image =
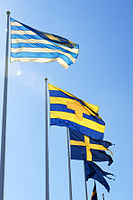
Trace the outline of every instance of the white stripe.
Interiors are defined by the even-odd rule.
[[[15,58],[11,57],[11,62],[15,61],[24,62],[33,62],[46,63],[56,61],[62,65],[63,67],[67,69],[69,66],[64,60],[60,58],[55,58],[57,59],[53,58],[55,59],[47,58]]]
[[[35,52],[50,53],[59,53],[64,55],[71,59],[73,63],[77,60],[76,59],[72,57],[69,53],[66,53],[62,51],[54,49],[44,48],[26,48],[22,47],[24,48],[11,48],[11,52],[15,53],[24,52]]]
[[[21,39],[17,38],[19,39],[11,39],[11,43],[15,43],[13,44],[20,43],[33,43],[34,45],[34,43],[49,44],[55,46],[55,45],[47,40],[43,39],[44,40],[30,39]],[[74,53],[78,54],[79,50],[80,49],[71,48],[59,45],[57,46],[60,47],[73,53]]]
[[[24,34],[33,35],[38,35],[36,33],[32,31],[28,31],[18,30],[11,30],[11,34],[26,35]]]
[[[11,26],[24,26],[18,22],[10,22],[11,24]]]

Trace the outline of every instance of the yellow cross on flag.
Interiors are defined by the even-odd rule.
[[[86,102],[67,92],[50,84],[49,84],[50,104],[50,125],[65,126],[95,139],[103,139],[104,135],[105,125],[104,121],[99,117],[98,112],[99,107],[95,105]]]

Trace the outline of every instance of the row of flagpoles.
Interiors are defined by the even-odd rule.
[[[106,141],[102,141],[102,144],[100,144],[96,141],[103,139],[103,135],[105,127],[104,121],[99,117],[98,112],[98,106],[93,105],[83,101],[80,99],[69,93],[49,84],[50,100],[50,119],[51,125],[63,126],[67,127],[67,137],[68,157],[69,179],[69,188],[70,200],[73,200],[72,193],[71,172],[70,159],[77,159],[84,160],[84,168],[85,186],[85,190],[86,200],[88,200],[88,197],[86,180],[88,180],[88,176],[86,175],[87,167],[90,167],[87,169],[96,168],[101,173],[101,177],[109,175],[113,175],[112,174],[102,171],[96,164],[87,162],[85,161],[93,161],[92,152],[90,147],[88,157],[84,158],[83,155],[79,158],[72,155],[72,151],[76,146],[77,144],[83,146],[87,149],[87,145],[94,146],[92,149],[95,150],[107,151],[109,146],[113,145]],[[79,47],[78,45],[66,39],[59,36],[40,32],[13,19],[11,19],[11,31],[12,35],[11,42],[11,61],[30,62],[49,62],[56,61],[63,65],[66,68],[73,63],[74,63],[78,55],[78,51]],[[3,112],[2,125],[1,153],[0,172],[0,200],[4,200],[4,191],[5,157],[6,135],[6,125],[7,103],[8,77],[8,69],[9,35],[9,25],[10,13],[11,12],[7,11],[7,21],[6,44],[5,69],[4,80]],[[49,166],[48,143],[48,97],[47,93],[48,91],[48,87],[47,78],[45,78],[45,167],[46,189],[46,200],[49,200]],[[68,122],[68,117],[64,114],[68,113],[72,118],[70,110],[75,113],[75,117],[79,118],[82,122],[82,118],[84,119],[82,123],[76,123],[77,129],[75,129],[75,125],[74,123],[78,120],[73,119]],[[95,158],[94,161],[109,161],[109,166],[113,161],[111,157],[104,152],[102,159]],[[96,180],[105,186],[108,191],[110,189],[108,184],[103,177],[102,181],[97,178]],[[31,36],[32,40],[30,40],[28,36],[28,42],[25,38],[23,31],[27,31]],[[72,139],[73,134],[79,134],[80,141],[79,144],[76,140]],[[61,102],[63,98],[63,103],[61,106],[55,93],[61,93]],[[64,111],[62,106],[64,104],[66,106],[63,116],[59,117],[58,115],[58,111]],[[36,48],[36,42],[40,42],[40,46],[44,45],[42,52],[42,48]],[[83,113],[89,116],[89,120],[83,117]],[[49,51],[46,53],[48,47],[53,54],[49,56]],[[25,56],[25,47],[28,53],[27,59]],[[98,199],[92,195],[92,200]],[[65,100],[64,95],[67,96],[67,100]],[[59,108],[56,108],[57,101]],[[92,174],[91,178],[95,179]],[[82,134],[81,138],[80,138],[80,132]],[[93,137],[95,141],[92,143]],[[21,44],[20,47],[17,43]],[[96,144],[98,147],[98,149],[96,148]],[[80,129],[79,133],[77,132]]]

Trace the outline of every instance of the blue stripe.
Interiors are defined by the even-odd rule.
[[[75,111],[71,109],[68,109],[66,105],[58,104],[50,104],[50,111],[60,111],[70,113],[75,114]],[[83,113],[83,118],[89,119],[90,120],[102,125],[106,125],[105,124],[103,121],[103,120],[100,119],[96,116],[90,115],[86,115],[88,114]]]
[[[70,109],[68,109],[66,105],[58,104],[50,104],[50,111],[59,111],[66,112],[70,113],[75,114],[75,111]]]
[[[75,58],[77,58],[78,54],[74,53],[73,53],[62,48],[57,46],[54,46],[49,44],[35,43],[22,43],[18,42],[20,43],[11,43],[11,48],[20,48],[24,47],[31,48],[43,48],[54,49],[59,50],[63,52],[68,53]]]
[[[47,53],[33,52],[23,52],[15,53],[11,52],[11,57],[18,58],[24,58],[22,57],[26,58],[24,57],[31,58],[56,58],[60,57],[61,58],[69,65],[73,63],[68,57],[62,54],[58,53]]]
[[[78,101],[83,105],[86,105],[83,103],[84,102],[79,99],[75,97],[72,97],[61,91],[57,90],[49,90],[50,97],[59,97],[71,99]]]
[[[59,45],[59,46],[63,45],[61,46],[68,46],[66,45],[65,44],[54,41],[51,40],[43,36],[43,34],[41,37],[41,34],[35,35],[26,34],[22,35],[18,34],[11,34],[11,39],[31,39],[44,40],[44,39],[51,42],[53,44],[57,46]],[[76,49],[80,48],[76,46],[72,48],[74,48]]]
[[[70,96],[65,93],[58,90],[49,90],[50,97],[59,97],[72,99],[76,99],[77,100],[76,98]]]
[[[68,120],[64,120],[56,118],[51,118],[50,121],[50,125],[64,126],[72,129],[76,131],[80,132],[80,133],[93,138],[99,140],[101,139],[102,140],[104,136],[104,134],[100,132],[93,130],[77,124]]]
[[[43,39],[44,41],[44,37],[42,37],[38,35],[34,35],[26,34],[22,35],[18,34],[11,34],[11,39],[35,39],[42,40]],[[53,42],[52,41],[52,43],[53,43]]]
[[[10,18],[11,23],[12,22],[17,21],[12,18]]]
[[[11,26],[11,30],[16,30],[29,31],[30,29],[24,26]]]
[[[81,103],[82,105],[87,107],[84,103],[83,101],[76,97],[72,97],[63,92],[62,92],[58,90],[49,90],[50,97],[59,97],[72,99],[77,101]],[[94,113],[91,109],[89,108],[93,113]],[[97,116],[98,114],[95,113]]]

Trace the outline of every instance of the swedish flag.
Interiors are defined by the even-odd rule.
[[[97,162],[108,161],[109,163],[109,165],[111,165],[113,161],[110,155],[106,154],[106,151],[111,151],[107,148],[113,144],[107,141],[99,140],[97,140],[93,139],[85,135],[79,133],[71,129],[69,129],[70,131],[70,136],[71,154],[71,159],[76,159],[90,161],[99,161]]]
[[[43,63],[56,61],[62,65],[63,67],[68,68],[71,64],[75,62],[78,55],[79,49],[79,45],[72,42],[71,41],[59,36],[52,34],[42,32],[32,28],[12,18],[11,19],[11,61],[30,62],[38,62]]]
[[[103,120],[99,117],[98,112],[99,107],[95,105],[91,104],[88,103],[63,90],[54,86],[50,84],[49,83],[50,103],[50,125],[65,126],[85,135],[86,135],[95,139],[103,139],[104,134],[105,124]]]

